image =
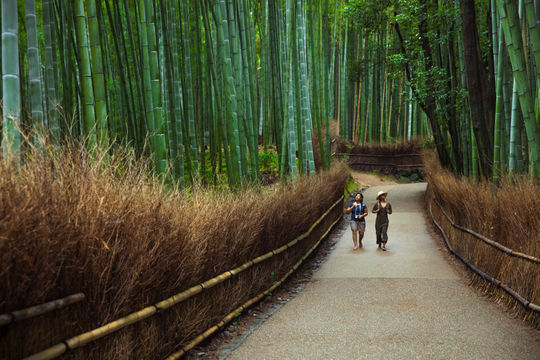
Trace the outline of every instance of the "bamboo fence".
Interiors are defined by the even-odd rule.
[[[440,204],[434,197],[433,200],[440,209],[452,226],[477,238],[491,246],[509,255],[517,257],[536,263],[540,263],[540,258],[525,254],[509,248],[480,234],[479,234],[472,230],[466,228],[454,222]]]
[[[239,314],[250,306],[262,299],[265,295],[269,295],[287,279],[303,262],[318,246],[331,230],[341,219],[337,218],[330,226],[327,230],[320,238],[292,268],[277,282],[273,286],[247,301],[222,319],[218,324],[208,329],[179,351],[166,358],[166,360],[174,360],[178,359],[190,350],[206,339],[218,330],[222,328]]]
[[[28,360],[43,360],[56,358],[69,350],[71,351],[135,323],[139,322],[175,305],[240,273],[254,265],[270,258],[294,246],[311,234],[317,225],[321,223],[332,210],[344,200],[343,194],[339,199],[332,204],[329,209],[320,216],[305,233],[297,237],[285,245],[253,259],[238,267],[226,272],[157,303],[146,307],[140,310],[90,331],[83,333],[52,346],[40,352],[24,358]],[[184,348],[196,346],[195,342],[199,343],[212,334],[220,327],[230,321],[229,314],[222,320],[223,325],[217,326],[209,329],[194,340]],[[238,309],[244,309],[262,298],[265,293],[263,292],[234,311],[232,314],[239,313]],[[293,268],[291,272],[296,270],[302,261],[309,256],[315,247],[312,247]],[[317,245],[337,222],[340,218],[337,219],[330,227],[317,243]],[[278,282],[279,285],[289,275],[289,273]]]
[[[526,308],[536,312],[540,312],[540,305],[532,303],[507,285],[476,267],[454,250],[450,244],[447,235],[439,223],[436,221],[432,211],[431,201],[428,199],[428,205],[431,218],[434,224],[439,230],[449,251],[464,263],[468,267],[488,282],[504,290]],[[438,206],[453,226],[462,231],[468,233],[485,242],[497,249],[509,255],[521,257],[527,260],[532,261],[537,258],[511,250],[496,242],[476,233],[469,229],[459,226],[452,221],[444,211],[441,205],[433,198],[434,201]]]
[[[70,295],[63,298],[54,300],[41,304],[24,309],[15,311],[8,313],[0,315],[0,326],[8,325],[8,324],[35,317],[49,312],[55,310],[63,308],[69,305],[74,303],[79,302],[85,299],[85,295],[82,293],[75,293],[77,294]]]
[[[348,164],[352,169],[364,171],[365,170],[391,168],[399,170],[414,169],[423,169],[424,166],[421,154],[368,154],[346,153],[334,153],[334,155],[340,159],[347,159]]]

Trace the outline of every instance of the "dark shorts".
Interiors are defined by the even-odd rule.
[[[356,230],[363,233],[365,232],[366,223],[364,222],[352,220],[351,219],[350,224],[351,230],[356,231]]]

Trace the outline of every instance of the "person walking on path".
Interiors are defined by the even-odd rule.
[[[354,246],[353,250],[357,250],[357,249],[362,247],[362,240],[364,236],[365,230],[365,218],[368,214],[367,206],[363,202],[363,195],[359,192],[355,197],[355,201],[351,202],[346,210],[347,214],[351,212],[351,219],[350,224],[353,236],[353,242]]]
[[[389,223],[388,215],[392,214],[392,208],[390,203],[386,201],[387,192],[379,191],[376,198],[377,202],[374,206],[372,212],[377,214],[375,226],[376,230],[376,242],[381,249],[386,252],[386,244],[388,240],[387,231]]]

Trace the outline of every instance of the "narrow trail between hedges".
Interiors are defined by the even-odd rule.
[[[379,251],[375,242],[375,215],[370,213],[362,249],[353,252],[352,236],[347,224],[335,249],[301,293],[281,308],[247,338],[227,359],[540,359],[540,333],[515,320],[499,306],[482,297],[465,284],[454,265],[450,264],[442,244],[430,235],[423,213],[423,198],[426,184],[397,184],[369,188],[364,194],[367,205],[371,209],[378,191],[383,189],[389,192],[388,199],[392,204],[394,212],[390,217],[388,252]]]

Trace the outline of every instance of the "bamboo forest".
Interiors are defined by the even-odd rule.
[[[90,149],[123,147],[151,160],[155,172],[184,184],[208,175],[211,180],[224,173],[230,185],[258,179],[260,148],[276,147],[280,177],[314,173],[317,167],[328,169],[332,156],[330,130],[335,125],[340,137],[361,145],[390,143],[419,138],[435,147],[443,165],[465,176],[491,178],[496,183],[501,173],[540,175],[540,2],[530,0],[221,0],[103,0],[2,0],[2,157],[22,161],[24,152],[33,146],[60,146],[76,140]]]
[[[54,359],[91,360],[114,359],[505,359],[538,360],[540,355],[540,10],[540,0],[1,0],[0,191],[0,359]]]

